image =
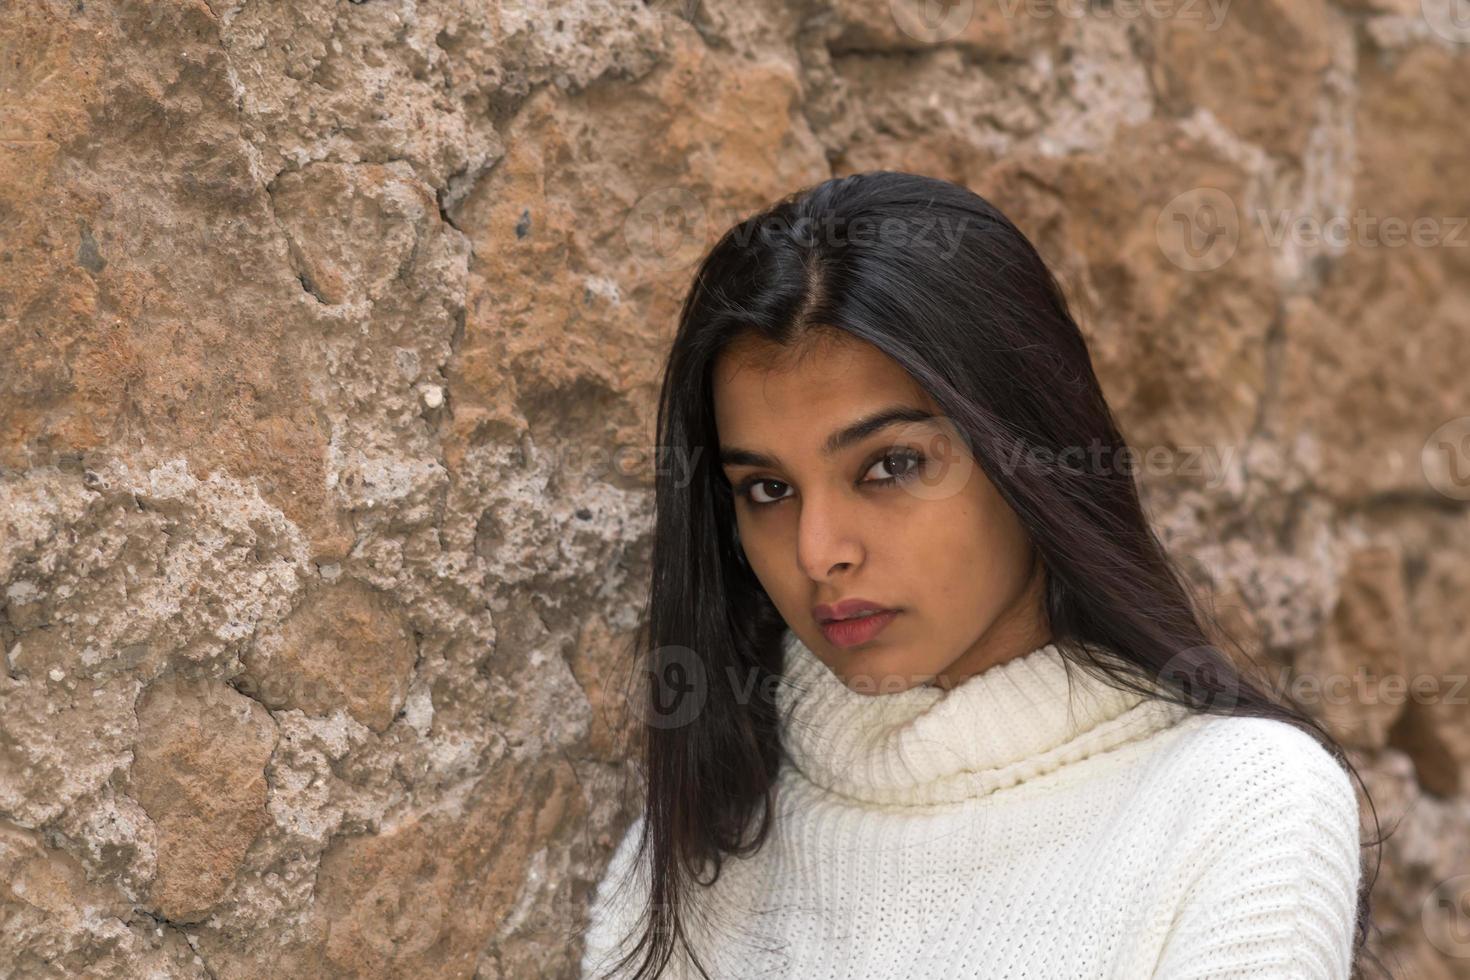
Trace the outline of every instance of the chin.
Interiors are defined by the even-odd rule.
[[[865,650],[835,650],[837,664],[831,669],[853,693],[867,695],[891,694],[927,683],[932,675],[920,670],[911,669],[901,649],[876,647]]]

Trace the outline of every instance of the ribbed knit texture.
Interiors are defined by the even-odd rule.
[[[1346,772],[1311,736],[1281,721],[1202,715],[1116,688],[1065,662],[1054,643],[985,670],[947,691],[921,685],[895,694],[855,694],[788,631],[782,684],[777,691],[784,749],[773,834],[753,858],[728,858],[717,885],[694,896],[701,914],[690,922],[701,958],[716,978],[790,977],[811,980],[986,978],[1306,978],[1348,979],[1360,865],[1357,797]],[[582,964],[583,980],[605,976],[619,943],[630,938],[646,902],[647,869],[631,866],[642,816],[620,841],[594,897]],[[680,980],[698,976],[677,956],[663,977]]]

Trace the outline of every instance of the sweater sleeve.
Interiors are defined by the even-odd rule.
[[[1236,742],[1224,762],[1229,773],[1208,797],[1218,807],[1211,838],[1192,861],[1198,862],[1182,903],[1169,928],[1155,972],[1154,980],[1224,980],[1228,978],[1270,978],[1274,980],[1349,980],[1360,877],[1358,801],[1347,771],[1309,734],[1283,721],[1248,719],[1245,739]]]
[[[642,924],[643,906],[646,902],[648,885],[647,875],[633,874],[633,863],[645,817],[641,814],[630,826],[615,849],[590,905],[588,926],[584,935],[584,950],[580,966],[581,980],[602,980],[617,960],[636,940],[632,932]]]

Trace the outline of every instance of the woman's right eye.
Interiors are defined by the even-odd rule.
[[[752,480],[746,484],[745,493],[752,502],[758,504],[768,504],[773,503],[780,499],[784,499],[785,493],[764,500],[758,493],[764,489],[772,487],[789,489],[788,485],[780,481],[771,479]]]

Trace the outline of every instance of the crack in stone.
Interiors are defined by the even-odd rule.
[[[836,73],[831,64],[831,50],[829,41],[821,36],[823,26],[827,21],[822,17],[807,19],[801,23],[792,42],[792,49],[796,56],[800,72],[801,97],[797,101],[797,108],[812,137],[822,148],[828,177],[834,176],[833,162],[845,153],[845,149],[829,144],[811,116],[809,103],[812,94],[808,79],[822,74],[821,69],[810,62],[807,48],[808,44],[819,44],[828,51],[827,77],[829,85],[835,85]]]
[[[135,911],[151,920],[161,927],[167,929],[180,935],[195,955],[206,975],[213,980],[218,980],[218,976],[210,965],[197,944],[197,940],[188,930],[188,924],[177,922],[163,915],[142,907],[135,907]]]
[[[197,937],[185,930],[181,930],[185,940],[193,951],[206,975],[212,980],[218,980],[218,976],[208,962],[198,944]]]
[[[241,674],[223,680],[225,684],[243,696],[261,705],[267,712],[279,731],[280,723],[275,710],[258,696],[246,688],[241,686],[240,680]],[[274,758],[273,751],[271,762]]]
[[[404,702],[395,713],[392,720],[396,723],[406,715],[408,704],[408,697],[418,679],[419,671],[424,658],[423,642],[424,634],[421,630],[411,626],[410,630],[413,637],[415,649],[415,661],[408,676],[404,689],[406,693]],[[409,791],[411,787],[405,787],[405,792]]]
[[[306,259],[299,246],[282,221],[277,211],[275,196],[276,183],[285,173],[296,172],[296,168],[284,168],[264,185],[269,213],[273,222],[286,244],[288,264],[304,291],[322,305],[330,305],[309,277]]]
[[[463,235],[463,230],[449,212],[451,208],[457,207],[459,201],[466,197],[479,176],[469,177],[468,173],[471,168],[467,167],[448,176],[444,187],[435,189],[436,201],[441,221]],[[459,189],[467,182],[469,186]]]

